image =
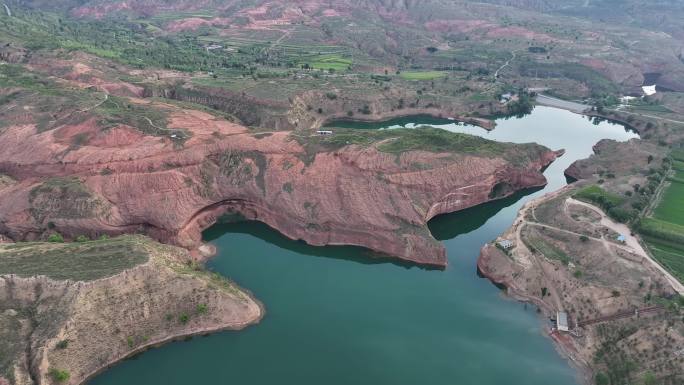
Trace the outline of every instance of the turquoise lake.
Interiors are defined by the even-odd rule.
[[[214,226],[205,232],[204,238],[218,247],[219,254],[207,265],[252,292],[266,306],[267,314],[261,323],[238,332],[225,332],[166,345],[125,361],[95,378],[91,383],[96,385],[285,384],[308,385],[386,384],[419,385],[577,385],[575,370],[555,350],[546,334],[551,323],[537,315],[536,308],[508,299],[490,281],[477,277],[476,262],[481,246],[495,238],[512,224],[518,209],[525,201],[567,184],[563,172],[574,160],[589,156],[595,143],[605,138],[622,141],[637,137],[622,126],[606,122],[595,124],[585,117],[549,107],[537,107],[532,114],[518,119],[498,120],[496,129],[488,132],[478,127],[424,117],[411,117],[380,123],[339,123],[357,128],[382,128],[430,124],[452,131],[469,133],[498,141],[523,143],[536,142],[555,150],[565,148],[567,153],[544,171],[549,183],[544,189],[519,193],[512,197],[434,219],[429,223],[433,236],[444,242],[450,263],[446,270],[427,270],[414,266],[370,259],[364,250],[353,247],[313,247],[287,239],[261,223],[250,222]]]

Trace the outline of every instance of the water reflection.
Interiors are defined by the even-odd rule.
[[[208,242],[212,242],[227,234],[246,234],[278,247],[301,255],[336,259],[356,262],[362,264],[371,265],[388,263],[408,269],[413,268],[418,268],[426,270],[439,270],[439,268],[427,266],[417,265],[408,261],[403,261],[391,256],[383,255],[362,247],[354,246],[312,246],[301,240],[293,240],[283,235],[263,222],[253,221],[239,221],[237,222],[217,224],[204,232],[202,237]]]
[[[440,241],[452,239],[460,235],[469,233],[479,228],[502,210],[515,204],[523,198],[536,192],[541,191],[543,187],[531,189],[525,189],[505,198],[483,204],[453,213],[440,215],[432,219],[428,224],[430,231],[435,238]]]

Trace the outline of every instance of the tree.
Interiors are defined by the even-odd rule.
[[[600,372],[596,374],[595,379],[595,384],[598,385],[609,385],[609,378],[602,372]]]

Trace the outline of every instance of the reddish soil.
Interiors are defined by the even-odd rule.
[[[205,19],[196,17],[187,18],[173,21],[166,25],[165,29],[171,32],[178,32],[191,30],[192,31],[196,30],[203,26],[209,26],[224,27],[230,25],[230,19],[223,18],[219,18]]]
[[[467,208],[491,200],[490,193],[497,184],[506,183],[512,191],[546,183],[540,169],[555,159],[556,154],[539,146],[538,159],[527,165],[514,166],[502,158],[487,158],[460,154],[413,151],[397,155],[381,152],[373,147],[346,146],[336,151],[309,153],[287,132],[249,133],[247,128],[215,118],[205,112],[177,110],[170,113],[170,127],[186,128],[194,135],[181,148],[169,138],[145,136],[125,125],[103,131],[94,119],[38,134],[33,125],[9,126],[0,135],[0,173],[8,175],[17,182],[0,188],[0,232],[16,240],[37,238],[56,230],[69,237],[142,231],[160,240],[193,249],[201,244],[201,231],[214,223],[220,215],[230,212],[264,222],[291,238],[304,240],[313,245],[344,244],[363,246],[377,252],[424,264],[443,266],[447,264],[443,246],[430,235],[426,223],[434,216]],[[64,196],[66,187],[37,189],[50,179],[76,177],[78,198]],[[78,145],[73,145],[76,135],[81,135]]]

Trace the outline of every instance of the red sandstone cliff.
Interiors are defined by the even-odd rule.
[[[374,146],[347,146],[340,149],[311,154],[286,132],[251,134],[246,128],[200,112],[174,109],[168,126],[188,129],[194,135],[181,148],[169,138],[146,136],[130,127],[122,126],[107,130],[99,129],[94,120],[39,133],[33,124],[10,126],[0,133],[0,171],[9,182],[0,184],[0,232],[16,240],[38,238],[54,230],[68,236],[144,232],[160,240],[191,248],[200,245],[202,230],[214,223],[223,213],[238,213],[247,218],[262,221],[289,237],[315,245],[345,244],[362,246],[378,252],[423,264],[446,266],[445,248],[429,234],[426,224],[433,216],[463,209],[508,195],[523,188],[546,184],[540,170],[555,159],[556,154],[536,145],[527,164],[514,164],[503,157],[410,151],[399,155],[381,152]],[[86,143],[75,147],[73,137],[87,138]]]

